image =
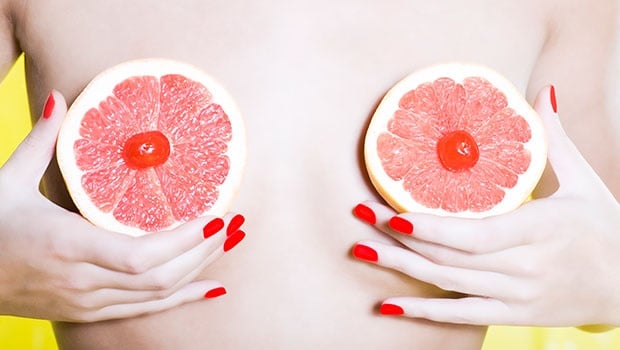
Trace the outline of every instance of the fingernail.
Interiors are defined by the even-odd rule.
[[[410,235],[413,233],[414,227],[412,223],[411,223],[407,220],[398,216],[395,216],[390,219],[389,224],[390,228],[391,228],[396,231],[405,234]]]
[[[44,119],[48,119],[50,118],[55,105],[55,100],[53,94],[53,92],[50,92],[50,93],[45,104],[43,111],[43,117]]]
[[[245,219],[243,215],[239,214],[236,214],[231,220],[228,227],[227,226],[227,231],[226,233],[228,237],[238,230],[245,221]]]
[[[244,239],[245,235],[244,231],[238,230],[228,237],[224,243],[224,244],[223,248],[225,252],[227,252],[237,245],[240,241]]]
[[[363,204],[358,204],[354,209],[354,215],[358,218],[372,225],[376,224],[376,216],[373,210],[367,206]]]
[[[360,244],[356,244],[353,248],[352,253],[356,258],[367,261],[373,262],[377,262],[378,260],[378,256],[377,252],[373,249],[367,246]]]
[[[396,315],[403,315],[404,311],[400,306],[386,303],[381,305],[379,310],[380,314],[385,315],[395,316]]]
[[[220,218],[216,218],[207,223],[203,228],[203,235],[205,239],[209,238],[210,237],[221,230],[224,226],[224,221]]]
[[[554,85],[551,85],[550,88],[550,100],[552,108],[555,114],[556,112],[557,114],[557,103],[555,89]]]
[[[215,298],[223,295],[227,293],[226,289],[223,287],[217,287],[205,293],[204,297],[207,298]]]

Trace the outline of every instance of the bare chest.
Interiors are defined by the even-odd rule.
[[[451,0],[430,2],[413,0],[367,1],[342,0],[338,1],[274,0],[257,2],[247,1],[177,1],[172,7],[169,1],[111,1],[91,3],[64,0],[56,2],[36,1],[38,6],[30,6],[28,26],[20,30],[30,59],[27,65],[31,96],[42,101],[49,88],[61,89],[71,101],[92,77],[100,71],[121,61],[144,57],[166,57],[186,61],[200,67],[217,79],[228,89],[242,110],[247,125],[250,149],[248,171],[252,174],[265,174],[264,168],[293,175],[292,180],[328,168],[352,169],[357,172],[360,167],[356,154],[369,117],[385,91],[408,73],[422,66],[443,61],[469,61],[489,65],[508,77],[523,91],[545,39],[543,19],[532,20],[535,13],[530,2],[474,0],[466,2]],[[342,177],[349,179],[356,176],[348,173]],[[286,187],[283,181],[273,186]],[[58,22],[61,13],[66,19]]]

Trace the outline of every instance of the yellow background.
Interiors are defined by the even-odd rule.
[[[578,349],[597,350],[620,349],[620,329],[598,334],[587,333],[573,328],[551,328],[503,327],[491,327],[486,338],[483,350],[518,350],[522,349],[543,350],[573,350]],[[23,68],[23,58],[20,59],[10,73],[0,85],[0,164],[4,163],[14,149],[27,133],[30,126],[29,111],[27,101]],[[50,350],[57,349],[51,327],[49,322],[12,317],[0,316],[0,349],[5,350]]]

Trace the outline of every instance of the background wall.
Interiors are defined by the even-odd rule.
[[[573,350],[577,349],[598,350],[607,350],[620,349],[620,329],[598,334],[587,333],[574,328],[556,328],[552,329],[542,328],[512,327],[491,327],[487,336],[483,350],[519,350],[523,349],[542,350]],[[20,58],[8,76],[0,85],[0,164],[4,163],[18,144],[27,133],[30,127],[30,122],[23,68],[23,58]],[[53,350],[57,349],[50,323],[46,321],[0,316],[0,350]]]

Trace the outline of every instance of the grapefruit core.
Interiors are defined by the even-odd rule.
[[[432,66],[413,73],[402,80],[389,90],[375,111],[367,130],[364,147],[366,167],[372,183],[383,198],[398,211],[431,213],[437,215],[477,218],[504,213],[515,209],[527,199],[538,182],[546,165],[547,144],[541,119],[518,91],[508,80],[489,68],[470,64],[449,63]]]
[[[103,72],[95,77],[71,105],[59,133],[56,150],[59,167],[72,198],[82,215],[93,223],[109,230],[134,235],[174,228],[182,223],[207,214],[221,216],[228,210],[240,184],[245,163],[246,144],[244,127],[240,113],[232,99],[220,84],[199,69],[184,63],[162,59],[144,59],[122,63]]]

